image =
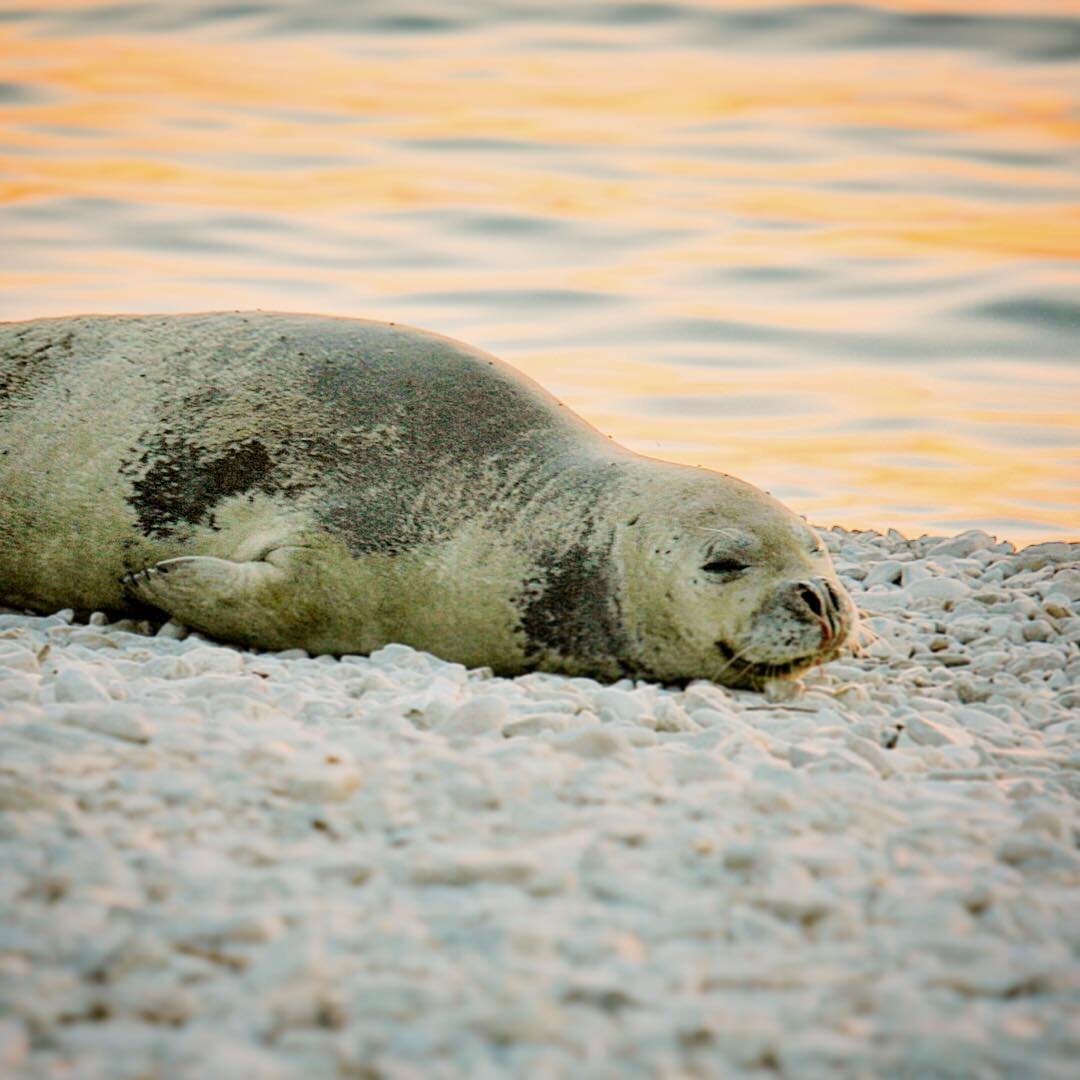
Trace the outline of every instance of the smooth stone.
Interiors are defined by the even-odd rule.
[[[930,577],[930,571],[926,563],[920,560],[915,562],[904,564],[901,575],[901,585],[906,588],[916,582],[928,580]]]
[[[927,557],[949,556],[960,558],[966,558],[978,552],[986,550],[994,546],[996,542],[993,537],[980,530],[970,530],[934,545],[927,551]]]
[[[455,709],[440,726],[440,730],[447,734],[481,734],[501,730],[508,721],[508,709],[506,700],[498,695],[481,695],[468,700]]]
[[[964,646],[985,635],[986,625],[980,620],[959,618],[952,621],[948,627],[948,635]]]
[[[910,713],[904,718],[905,730],[917,744],[929,746],[960,746],[964,747],[973,745],[973,739],[968,733],[938,722],[918,713]]]
[[[576,732],[567,732],[552,738],[552,745],[557,749],[588,758],[601,758],[620,755],[629,749],[629,744],[623,736],[618,735],[608,728],[599,728]]]
[[[53,682],[54,698],[58,703],[108,703],[113,700],[111,696],[91,674],[79,667],[64,667]]]
[[[628,723],[642,722],[649,712],[649,708],[642,696],[633,692],[622,691],[612,688],[601,690],[597,693],[594,706],[602,720],[616,720]]]
[[[553,712],[530,714],[510,720],[503,726],[502,731],[505,737],[529,736],[548,731],[565,731],[571,727],[571,718],[567,713]]]
[[[143,666],[143,673],[146,677],[173,680],[191,678],[196,674],[196,670],[184,656],[160,656],[147,661]]]
[[[13,1017],[0,1018],[0,1068],[10,1075],[22,1067],[30,1050],[30,1040],[26,1029],[21,1021]]]
[[[908,590],[901,588],[886,590],[879,586],[880,591],[869,591],[859,594],[855,597],[857,605],[860,609],[870,614],[885,613],[901,610],[905,610],[910,607],[913,597]]]
[[[908,594],[915,600],[929,599],[942,602],[959,600],[967,596],[970,591],[969,587],[961,582],[951,578],[935,577],[913,582],[907,589]]]
[[[1022,634],[1025,641],[1034,642],[1046,642],[1055,636],[1053,626],[1044,619],[1034,619],[1024,624],[1022,628]]]
[[[73,725],[92,732],[125,741],[140,744],[148,743],[154,733],[154,727],[142,714],[142,709],[137,705],[124,702],[114,702],[110,700],[107,704],[97,701],[85,701],[67,704],[59,708],[58,719],[63,723]]]
[[[36,674],[40,671],[40,663],[36,652],[26,648],[0,641],[0,669]]]
[[[312,763],[291,767],[285,778],[285,791],[289,796],[306,801],[340,801],[348,798],[361,786],[361,775],[358,769],[349,765],[331,765]]]
[[[903,570],[904,564],[894,560],[885,560],[871,567],[866,573],[864,580],[865,588],[881,585],[894,585],[900,582]]]
[[[7,674],[0,670],[0,703],[31,702],[38,702],[40,695],[41,679],[35,675],[18,673]]]

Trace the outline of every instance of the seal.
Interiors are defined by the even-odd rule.
[[[533,669],[611,680],[628,677],[678,683],[699,677],[751,689],[835,657],[852,634],[856,613],[817,534],[766,493],[728,475],[647,458],[618,446],[522,374],[492,356],[437,334],[374,321],[289,314],[239,313],[73,317],[0,324],[0,599],[20,608],[144,615],[148,606],[221,641],[274,650],[300,646],[313,654],[366,653],[394,641],[507,676]]]

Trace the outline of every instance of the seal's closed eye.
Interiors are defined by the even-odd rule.
[[[739,573],[749,568],[748,565],[736,559],[726,558],[721,558],[706,563],[701,569],[708,573],[718,575],[730,575]]]

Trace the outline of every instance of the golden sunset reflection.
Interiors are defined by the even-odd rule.
[[[1080,238],[1075,64],[1054,58],[1052,26],[1009,53],[1012,19],[1074,17],[1073,5],[1053,0],[939,4],[933,0],[893,0],[868,6],[883,19],[946,12],[987,19],[984,45],[918,38],[884,47],[836,37],[838,13],[815,40],[696,39],[675,17],[790,9],[781,1],[675,5],[657,27],[582,17],[457,26],[442,32],[329,27],[287,33],[259,20],[193,28],[136,28],[95,0],[48,0],[0,30],[6,92],[0,95],[0,222],[9,256],[0,272],[5,319],[107,309],[115,311],[264,307],[397,319],[462,337],[519,365],[606,432],[639,451],[730,471],[769,489],[818,522],[943,532],[972,523],[1024,541],[1078,532],[1080,388],[1076,379]]]

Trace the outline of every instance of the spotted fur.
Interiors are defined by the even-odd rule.
[[[445,337],[384,323],[265,312],[174,316],[100,316],[0,324],[0,600],[30,608],[126,611],[146,602],[218,637],[256,646],[364,653],[392,639],[507,673],[535,668],[604,677],[719,678],[752,686],[762,665],[789,673],[834,652],[851,628],[852,608],[805,525],[768,496],[730,477],[643,458],[615,445],[528,379],[493,357]],[[733,544],[751,563],[741,582],[716,582],[705,571],[708,544]],[[820,579],[840,593],[822,587],[822,611],[805,583]]]

